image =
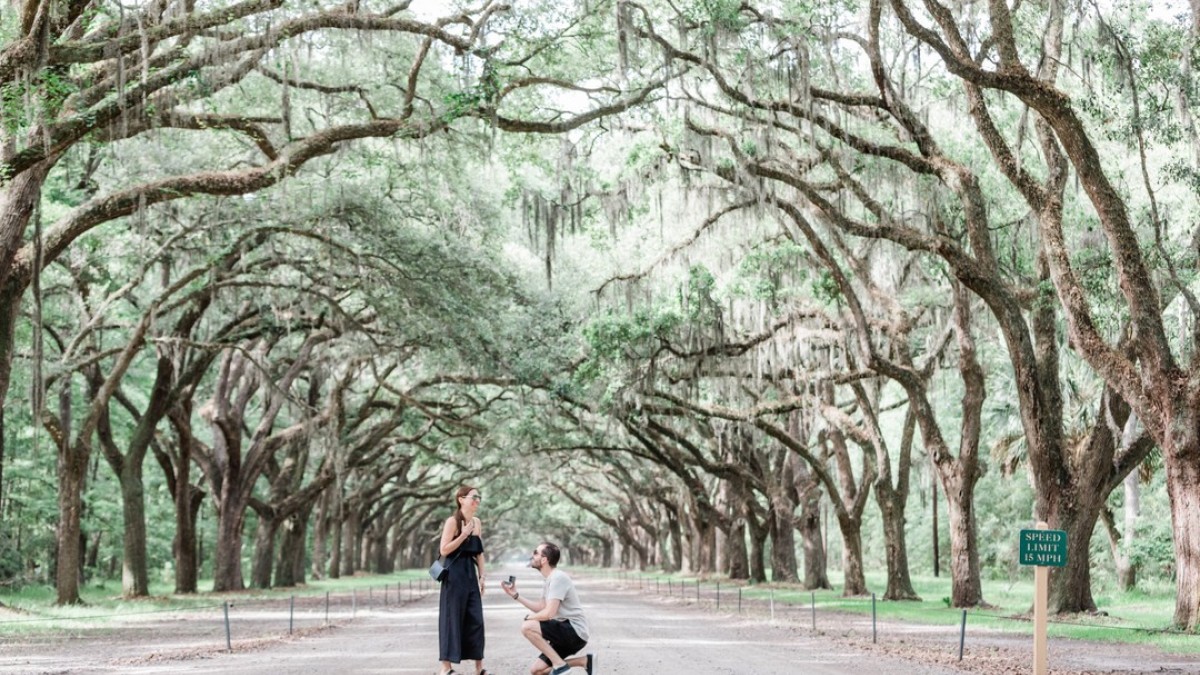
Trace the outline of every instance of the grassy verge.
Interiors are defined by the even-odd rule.
[[[122,599],[120,583],[111,581],[81,586],[81,605],[59,606],[55,604],[56,592],[51,586],[27,586],[15,591],[0,590],[0,635],[52,633],[84,625],[95,626],[124,617],[161,612],[183,611],[219,607],[225,602],[247,603],[261,601],[284,601],[292,597],[304,598],[329,594],[333,596],[354,596],[364,602],[373,594],[396,593],[408,594],[410,590],[430,592],[432,585],[424,569],[412,569],[385,575],[359,575],[335,579],[315,580],[301,586],[269,589],[250,589],[238,592],[212,593],[212,580],[201,581],[199,594],[175,594],[171,586],[151,584],[151,596],[134,599]]]

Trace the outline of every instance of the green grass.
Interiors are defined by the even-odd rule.
[[[103,626],[108,620],[140,614],[220,607],[226,601],[245,604],[254,601],[282,600],[292,596],[301,597],[357,594],[361,599],[368,593],[383,593],[384,584],[394,587],[399,583],[406,591],[410,582],[430,582],[424,569],[411,569],[385,575],[362,575],[314,581],[296,587],[269,589],[250,589],[238,592],[212,593],[212,580],[200,581],[201,592],[194,594],[174,594],[172,585],[152,584],[149,597],[130,600],[122,599],[120,582],[110,581],[81,585],[81,605],[55,606],[56,593],[52,586],[26,586],[16,591],[0,590],[0,614],[0,636],[60,632],[83,626]]]
[[[1050,636],[1094,641],[1150,645],[1171,653],[1200,654],[1198,635],[1176,631],[1171,626],[1174,610],[1174,587],[1147,581],[1142,588],[1127,593],[1108,588],[1101,582],[1093,585],[1093,596],[1102,615],[1052,616],[1047,631]],[[722,607],[731,607],[735,601],[735,588],[740,586],[744,600],[765,600],[773,598],[777,608],[782,606],[794,611],[807,611],[815,600],[818,621],[821,612],[843,612],[870,616],[872,609],[871,597],[841,597],[841,578],[831,571],[830,578],[835,590],[808,591],[791,584],[766,584],[750,585],[712,576],[701,581],[701,597],[707,602],[714,601],[716,584],[721,583]],[[993,608],[967,610],[967,628],[981,628],[1024,634],[1032,634],[1033,579],[1031,572],[1015,580],[983,581],[983,597]],[[949,577],[913,576],[914,589],[922,599],[918,601],[875,601],[875,612],[880,621],[896,621],[933,625],[958,626],[962,620],[962,610],[948,607],[951,587]],[[632,579],[641,578],[648,584],[658,583],[662,593],[667,594],[668,580],[674,594],[679,597],[681,583],[688,598],[695,598],[697,577],[691,575],[652,573],[624,573]],[[886,586],[886,578],[880,573],[867,575],[868,588],[881,596]],[[606,570],[591,570],[598,574],[613,574]]]

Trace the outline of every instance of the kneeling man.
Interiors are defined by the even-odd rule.
[[[560,557],[560,549],[552,543],[544,542],[535,549],[530,562],[531,567],[538,570],[545,579],[541,600],[523,599],[514,585],[503,585],[505,592],[532,612],[526,616],[522,628],[522,633],[541,653],[530,667],[530,675],[562,675],[569,672],[572,667],[584,668],[589,675],[593,673],[593,658],[591,654],[576,656],[586,645],[589,635],[587,623],[572,579],[557,567]]]

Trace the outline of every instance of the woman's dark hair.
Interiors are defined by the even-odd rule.
[[[543,556],[552,567],[557,567],[561,554],[560,550],[555,544],[548,542],[542,542],[541,547]]]
[[[456,537],[462,534],[464,517],[459,499],[467,497],[466,496],[477,488],[468,485],[464,485],[457,490],[455,501],[456,509],[454,513],[454,517],[456,522]]]

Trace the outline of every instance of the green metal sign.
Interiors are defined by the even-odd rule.
[[[1019,548],[1019,564],[1025,565],[1063,567],[1067,564],[1067,539],[1065,531],[1044,529],[1022,529],[1020,533]]]

